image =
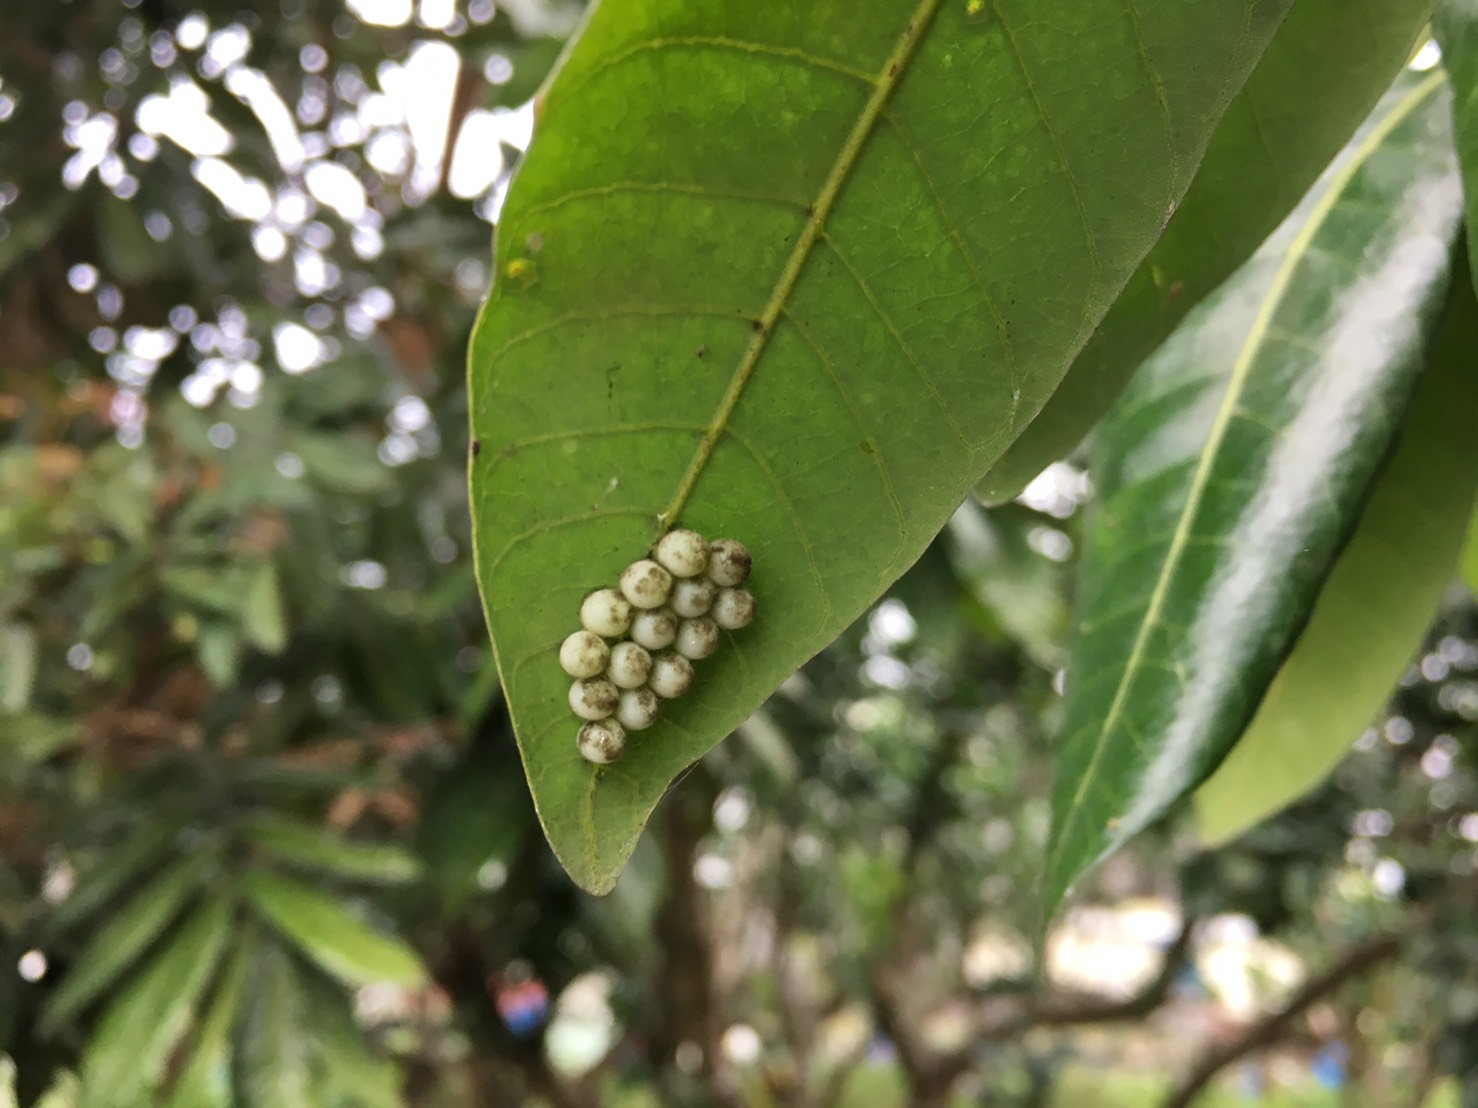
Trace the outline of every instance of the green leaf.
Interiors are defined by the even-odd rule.
[[[37,647],[35,636],[30,627],[20,623],[0,625],[0,713],[19,713],[28,706],[36,671]]]
[[[132,898],[91,941],[74,966],[69,968],[61,986],[49,998],[40,1025],[43,1033],[51,1033],[100,995],[151,946],[174,920],[218,862],[212,854],[202,852],[171,867]]]
[[[1454,121],[1455,141],[1466,187],[1468,226],[1478,228],[1478,0],[1441,0],[1433,17],[1434,32],[1441,47],[1443,64],[1454,89]],[[1478,277],[1478,236],[1470,234],[1467,242],[1470,258],[1470,274],[1475,281]]]
[[[336,875],[349,880],[368,881],[390,884],[414,880],[420,873],[419,859],[407,851],[393,845],[350,842],[320,827],[276,816],[261,815],[244,822],[240,829],[246,839],[269,854],[291,864]]]
[[[197,645],[197,653],[202,667],[213,684],[219,688],[226,688],[233,684],[238,673],[243,644],[237,626],[224,623],[208,622],[200,629]]]
[[[315,1108],[311,1087],[310,1052],[314,1037],[306,1021],[306,997],[296,968],[287,953],[273,943],[263,943],[253,966],[239,1026],[233,1080],[241,1108]]]
[[[1080,628],[1071,663],[1044,886],[1044,910],[1049,915],[1076,876],[1158,818],[1213,771],[1247,724],[1302,626],[1341,546],[1355,523],[1398,426],[1423,360],[1429,325],[1445,293],[1462,197],[1452,161],[1446,84],[1437,73],[1399,82],[1352,144],[1269,243],[1145,364],[1099,434],[1094,475],[1100,498],[1086,529],[1079,593]]]
[[[53,910],[47,922],[50,933],[61,932],[90,917],[123,889],[132,885],[144,871],[159,861],[171,848],[187,822],[185,816],[169,813],[158,813],[114,850],[106,852],[84,871],[70,895]]]
[[[79,1079],[71,1072],[63,1071],[56,1074],[51,1085],[34,1104],[34,1108],[79,1108],[81,1091]]]
[[[1478,453],[1472,449],[1472,430],[1478,423],[1478,375],[1473,372],[1472,352],[1478,348],[1478,303],[1464,271],[1455,281],[1440,341],[1416,394],[1393,458],[1377,483],[1357,529],[1328,578],[1307,625],[1244,735],[1195,797],[1199,831],[1208,846],[1226,841],[1322,782],[1380,710],[1419,646],[1449,584],[1461,550],[1468,515],[1478,490]]]
[[[977,495],[989,504],[1009,500],[1050,463],[1067,455],[1103,416],[1144,358],[1169,335],[1184,316],[1249,257],[1299,199],[1376,104],[1405,63],[1432,10],[1432,0],[1383,0],[1353,8],[1347,0],[1303,0],[1295,5],[1247,83],[1222,118],[1194,182],[1158,241],[1051,398],[980,484]],[[1323,64],[1321,59],[1338,57],[1338,65]]]
[[[1461,574],[1470,591],[1478,597],[1478,511],[1475,511],[1471,518],[1468,535],[1460,566]]]
[[[276,928],[321,969],[351,986],[385,982],[409,985],[423,981],[426,974],[416,953],[402,941],[375,931],[339,901],[297,881],[262,870],[254,870],[242,882],[242,891],[249,902]]]
[[[242,1006],[243,988],[249,972],[253,969],[257,946],[254,935],[250,931],[237,941],[236,947],[216,989],[207,1014],[202,1022],[188,1061],[173,1084],[167,1108],[235,1108],[231,1088],[232,1066],[232,1031]]]
[[[169,1054],[190,1025],[196,1005],[208,982],[230,935],[231,902],[217,897],[196,911],[167,946],[110,1007],[85,1049],[82,1071],[82,1108],[145,1108],[152,1105]]]
[[[912,563],[1051,390],[1146,253],[1188,185],[1213,128],[1287,11],[1287,1],[1080,0],[1044,20],[1031,0],[828,0],[807,4],[604,0],[540,97],[536,136],[499,217],[495,283],[469,353],[472,430],[481,447],[470,471],[478,573],[499,669],[539,816],[557,856],[583,888],[608,892],[667,784],[743,720],[787,676],[846,627]],[[702,665],[698,687],[632,743],[620,764],[598,772],[578,758],[557,651],[587,590],[609,583],[671,523],[744,541],[753,552],[760,619]]]
[[[343,1105],[355,1108],[400,1108],[405,1103],[399,1091],[403,1081],[397,1065],[377,1053],[356,1021],[344,995],[321,980],[303,982],[308,1004],[308,1021],[313,1030],[315,1050],[315,1105]]]
[[[287,640],[287,627],[282,602],[281,590],[275,565],[269,561],[263,561],[253,571],[240,602],[244,636],[256,648],[268,654],[278,654],[285,648]]]

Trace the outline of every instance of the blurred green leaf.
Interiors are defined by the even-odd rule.
[[[1467,540],[1460,566],[1462,577],[1472,593],[1478,597],[1478,510],[1471,516]]]
[[[288,634],[279,581],[275,565],[269,561],[262,561],[252,571],[240,607],[246,639],[256,648],[268,654],[278,654],[285,648]]]
[[[82,1108],[151,1108],[170,1052],[189,1027],[196,1006],[230,937],[232,908],[229,900],[218,896],[195,911],[169,943],[111,1005],[86,1046],[82,1070]]]
[[[259,815],[241,824],[240,831],[248,841],[282,861],[308,869],[329,873],[351,881],[368,881],[389,884],[413,881],[420,873],[420,861],[406,850],[392,845],[348,841],[324,828],[273,815]]]
[[[528,793],[506,762],[499,763],[485,749],[475,746],[454,766],[440,776],[427,804],[417,839],[417,848],[427,862],[428,876],[443,898],[448,912],[459,912],[468,900],[492,884],[487,877],[500,870],[505,880],[516,851],[533,829],[534,817],[526,798]]]
[[[541,98],[539,128],[499,218],[494,286],[472,341],[469,382],[473,430],[482,447],[470,475],[479,577],[500,671],[539,816],[556,854],[580,886],[599,893],[612,888],[656,802],[682,770],[714,746],[910,566],[1055,385],[1153,243],[1190,181],[1215,125],[1284,17],[1288,3],[1079,0],[1063,18],[1042,19],[1032,3],[969,4],[934,0],[696,5],[680,0],[609,0],[596,7]],[[761,617],[701,667],[700,686],[629,747],[620,765],[597,770],[580,759],[556,646],[574,627],[582,593],[613,580],[672,522],[749,544]]]
[[[1248,722],[1303,625],[1333,562],[1359,516],[1419,374],[1432,321],[1445,296],[1461,196],[1451,152],[1447,87],[1440,73],[1400,81],[1346,151],[1268,245],[1196,312],[1141,370],[1099,433],[1093,474],[1099,497],[1086,531],[1078,600],[1081,623],[1073,654],[1053,798],[1054,821],[1044,879],[1044,912],[1049,917],[1076,876],[1160,817],[1217,767]]]
[[[242,1006],[244,984],[255,969],[257,945],[255,933],[248,929],[237,941],[194,1042],[189,1058],[172,1087],[167,1108],[236,1108],[231,1087],[233,1069],[232,1032]]]
[[[1160,238],[1046,405],[985,477],[977,492],[989,504],[1011,499],[1049,463],[1066,456],[1104,415],[1138,366],[1195,306],[1246,260],[1293,206],[1365,118],[1405,64],[1433,6],[1432,0],[1388,0],[1353,11],[1346,0],[1299,0],[1220,123],[1195,179]],[[1340,58],[1337,66],[1322,63],[1330,57]]]
[[[373,444],[347,434],[307,434],[294,440],[293,450],[302,459],[307,479],[327,489],[348,494],[367,495],[387,489],[391,484],[391,470],[380,460]]]
[[[239,1108],[319,1108],[312,1095],[309,1060],[315,1037],[306,1020],[304,990],[290,956],[274,943],[262,943],[253,964],[240,1019],[233,1079]]]
[[[43,761],[77,738],[80,729],[76,718],[47,716],[34,713],[23,713],[15,716],[0,715],[0,731],[3,735],[3,750],[5,761],[0,771],[15,770],[27,764]]]
[[[60,987],[49,997],[40,1025],[44,1034],[50,1034],[109,988],[160,936],[199,889],[218,861],[212,853],[201,852],[172,866],[131,898],[91,940],[81,956],[67,971]]]
[[[1402,429],[1395,453],[1378,482],[1352,539],[1339,557],[1303,631],[1248,728],[1221,766],[1195,795],[1201,839],[1211,845],[1228,840],[1321,782],[1376,716],[1417,650],[1449,584],[1460,553],[1468,514],[1478,492],[1478,453],[1472,449],[1472,430],[1478,423],[1478,373],[1474,373],[1473,352],[1478,349],[1478,305],[1464,267],[1455,279],[1442,333]]]
[[[293,879],[258,869],[249,873],[242,881],[243,894],[262,916],[327,973],[350,985],[385,983],[411,985],[422,981],[426,974],[416,953],[401,940],[375,931],[339,901]]]
[[[187,822],[187,817],[176,812],[163,811],[155,813],[115,849],[105,851],[82,872],[73,890],[51,913],[47,921],[50,932],[61,932],[90,917],[122,890],[134,884],[139,877],[168,853]]]
[[[0,624],[0,713],[20,713],[29,703],[36,670],[37,646],[34,632],[24,624]]]
[[[316,1086],[315,1107],[331,1104],[355,1108],[400,1108],[405,1103],[400,1093],[402,1077],[393,1062],[377,1054],[354,1019],[350,1006],[341,992],[325,987],[322,982],[304,981],[308,1006],[308,1022],[314,1032]]]
[[[207,622],[200,629],[197,641],[197,653],[202,667],[209,678],[218,688],[227,688],[233,684],[238,674],[243,644],[237,627],[219,622]]]

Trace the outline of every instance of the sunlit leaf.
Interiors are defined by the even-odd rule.
[[[681,770],[721,740],[794,670],[844,628],[913,562],[1052,389],[1153,242],[1190,181],[1213,128],[1286,12],[1285,1],[1079,0],[1045,20],[1028,0],[879,0],[735,5],[714,0],[605,0],[541,97],[534,140],[500,215],[495,285],[471,344],[472,493],[479,578],[499,666],[540,819],[561,862],[585,889],[610,890],[658,798]],[[697,688],[631,744],[622,763],[598,773],[580,759],[556,652],[587,590],[610,582],[672,522],[749,544],[761,617],[702,665]]]
[[[1447,88],[1440,73],[1398,82],[1345,153],[1276,236],[1146,363],[1100,432],[1093,473],[1100,496],[1087,527],[1079,590],[1080,631],[1073,653],[1053,801],[1054,821],[1043,887],[1048,914],[1077,875],[1161,816],[1214,770],[1245,727],[1303,625],[1340,547],[1353,528],[1395,434],[1423,360],[1430,325],[1445,296],[1461,194],[1451,150]]]

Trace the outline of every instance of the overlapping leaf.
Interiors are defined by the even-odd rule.
[[[1417,391],[1393,458],[1379,479],[1352,538],[1338,560],[1291,655],[1279,671],[1247,731],[1195,798],[1200,834],[1207,845],[1224,841],[1300,796],[1323,780],[1385,703],[1420,643],[1453,577],[1478,484],[1478,453],[1473,450],[1472,431],[1478,424],[1478,379],[1473,352],[1478,351],[1478,305],[1464,269],[1454,280],[1439,342]]]
[[[1401,419],[1423,358],[1430,324],[1445,294],[1461,194],[1452,157],[1446,88],[1440,73],[1399,82],[1341,158],[1263,250],[1197,312],[1142,369],[1100,432],[1094,467],[1100,499],[1087,531],[1079,597],[1081,623],[1072,661],[1044,892],[1048,913],[1082,870],[1158,818],[1215,768],[1246,725],[1304,623],[1335,556],[1356,521]]]
[[[1433,8],[1432,0],[1390,0],[1353,4],[1346,0],[1304,0],[1296,4],[1218,127],[1193,184],[1155,245],[1046,405],[980,483],[979,495],[991,504],[1012,498],[1049,463],[1067,455],[1103,416],[1137,367],[1194,307],[1254,252],[1358,127],[1404,65]]]
[[[734,5],[713,0],[608,0],[597,8],[542,100],[534,142],[499,218],[496,285],[472,341],[470,387],[476,455],[470,470],[479,577],[500,670],[540,818],[563,864],[586,889],[610,889],[661,792],[909,566],[1050,391],[1143,257],[1192,177],[1215,123],[1252,68],[1288,6],[1285,1],[1080,0],[1045,19],[1029,0],[878,0]],[[696,690],[601,774],[579,760],[556,652],[586,590],[609,583],[670,523],[750,544],[761,618],[702,666]]]
[[[82,1072],[82,1108],[141,1108],[154,1102],[154,1092],[161,1082],[169,1054],[190,1026],[197,1004],[208,985],[230,934],[231,906],[225,898],[216,898],[199,907],[186,921],[180,932],[114,1001],[86,1047]]]

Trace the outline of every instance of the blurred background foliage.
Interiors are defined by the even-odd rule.
[[[0,1103],[127,1106],[760,1105],[1478,1104],[1478,607],[1455,592],[1384,718],[1316,794],[1221,850],[1202,852],[1180,822],[1160,826],[1086,882],[1036,967],[1030,945],[1081,509],[1092,490],[1079,467],[1057,464],[1008,507],[964,506],[921,561],[868,616],[808,665],[668,797],[615,894],[600,901],[576,891],[543,845],[498,695],[470,570],[465,495],[464,344],[487,274],[490,227],[531,122],[527,103],[580,12],[557,4],[448,0],[75,0],[8,7],[0,36],[0,1054]]]

